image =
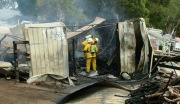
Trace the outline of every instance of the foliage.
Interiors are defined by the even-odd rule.
[[[148,1],[147,6],[150,12],[149,16],[150,20],[150,26],[152,26],[152,27],[161,29],[166,33],[171,33],[176,25],[179,26],[177,25],[180,20],[179,18],[180,14],[180,0],[150,0],[152,1]],[[177,28],[179,27],[177,27],[176,30],[178,30]],[[179,31],[176,32],[179,33]]]
[[[149,18],[150,18],[150,22],[153,27],[154,25],[156,29],[158,27],[162,28],[163,26],[163,24],[166,19],[165,20],[166,16],[166,7],[168,4],[168,2],[166,2],[170,0],[164,0],[165,1],[161,0],[150,0],[152,1],[148,1],[147,6],[150,11]]]
[[[167,10],[167,18],[165,26],[165,28],[167,32],[168,33],[172,32],[173,28],[176,32],[176,35],[177,33],[180,37],[180,17],[179,19],[180,15],[180,0],[171,0]]]
[[[148,18],[149,11],[146,6],[145,3],[146,5],[146,0],[117,0],[115,4],[118,6],[116,6],[116,10],[118,10],[118,14],[119,13],[123,14],[122,19],[122,20],[134,18],[140,18],[138,17]]]

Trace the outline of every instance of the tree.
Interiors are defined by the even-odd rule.
[[[180,19],[179,20],[180,10],[180,0],[151,0],[151,1],[149,0],[147,4],[147,6],[150,12],[149,16],[150,20],[150,24],[149,26],[156,28],[162,29],[165,33],[171,33],[173,30],[176,25],[177,27],[176,29],[177,31],[178,34],[178,28],[179,28],[177,24],[179,23]]]
[[[165,23],[165,28],[167,33],[171,33],[173,30],[174,28],[174,32],[175,30],[177,35],[178,33],[180,37],[180,17],[179,19],[180,15],[180,0],[171,0],[167,10],[167,19]]]
[[[166,14],[167,8],[168,5],[170,0],[152,0],[147,2],[147,6],[150,12],[149,17],[150,21],[149,19],[150,24],[149,26],[156,28],[158,28],[163,29],[164,27],[164,26],[167,16]]]
[[[114,3],[116,4],[116,9],[120,15],[121,13],[122,15],[121,17],[122,19],[123,20],[129,19],[142,17],[144,18],[148,18],[149,11],[146,6],[146,2],[148,1],[144,0],[118,0]]]

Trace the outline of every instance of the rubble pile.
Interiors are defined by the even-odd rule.
[[[175,104],[179,104],[180,102],[180,76],[173,76],[173,74],[172,72],[168,80],[168,81],[162,80],[165,82],[160,81],[156,81],[154,80],[148,81],[144,84],[141,85],[137,90],[133,91],[129,94],[130,98],[126,100],[126,104],[170,104],[168,103]]]

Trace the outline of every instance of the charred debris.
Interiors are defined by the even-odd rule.
[[[31,24],[23,24],[12,29],[12,35],[4,35],[1,39],[1,61],[1,69],[0,73],[6,76],[7,78],[14,77],[17,81],[24,80],[28,83],[34,83],[39,84],[43,81],[51,80],[56,80],[62,83],[67,83],[71,85],[80,85],[89,82],[110,82],[116,84],[125,86],[129,89],[130,93],[128,96],[119,96],[122,97],[127,97],[126,104],[147,104],[178,103],[180,100],[180,81],[179,74],[180,76],[179,60],[180,62],[179,53],[179,38],[173,37],[174,33],[170,34],[165,34],[160,30],[147,28],[143,18],[134,19],[121,22],[111,21],[98,17],[93,22],[85,26],[82,26],[78,29],[74,31],[69,31],[67,26],[62,23]],[[93,77],[88,77],[81,74],[85,71],[85,59],[81,57],[82,51],[81,43],[85,36],[90,34],[99,39],[98,45],[99,51],[97,57],[97,65],[98,75]],[[134,86],[135,85],[141,85],[136,89],[131,89],[128,85]],[[14,39],[3,40],[8,36]]]
[[[180,100],[179,93],[180,89],[179,70],[180,70],[179,65],[179,49],[178,45],[180,40],[173,35],[175,33],[165,34],[161,31],[163,30],[148,28],[147,29],[143,20],[144,19],[133,19],[123,23],[113,24],[113,26],[107,27],[107,21],[95,27],[93,31],[98,31],[99,34],[102,34],[101,37],[100,53],[97,58],[97,63],[99,76],[94,77],[89,79],[100,81],[108,81],[122,85],[140,85],[138,89],[134,90],[131,90],[128,96],[119,96],[121,97],[125,97],[129,98],[124,102],[127,104],[151,104],[174,103],[178,103]],[[72,53],[68,56],[71,56],[70,67],[71,75],[78,75],[82,71],[85,66],[85,61],[82,57],[76,58],[77,45],[79,48],[80,46],[77,41],[79,39],[79,36],[72,38],[72,47],[74,53]],[[114,27],[116,29],[112,32],[108,32]],[[82,32],[80,37],[84,37]],[[87,31],[83,34],[87,35]],[[79,78],[85,79],[84,77]],[[110,33],[110,35],[107,34]]]

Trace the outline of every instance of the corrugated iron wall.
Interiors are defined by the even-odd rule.
[[[120,46],[120,58],[121,72],[125,72],[132,73],[135,71],[135,54],[136,42],[134,30],[134,26],[132,22],[119,22],[118,25],[119,36]]]
[[[149,42],[146,25],[145,20],[142,18],[138,18],[140,19],[128,20],[130,21],[120,22],[118,23],[118,27],[120,46],[120,68],[121,72],[133,73],[133,72],[137,71],[142,73],[143,74],[147,74],[152,71],[148,70],[152,68],[149,68]]]
[[[30,72],[30,76],[32,76],[40,74],[54,74],[59,75],[63,77],[68,77],[69,75],[68,56],[68,47],[66,35],[65,28],[62,24],[54,23],[56,24],[50,23],[52,24],[48,23],[48,24],[26,25],[25,26],[24,36],[26,40],[30,42],[30,44],[31,45],[27,46],[27,50],[29,50],[31,59],[30,64],[30,65],[32,68],[32,70]]]

